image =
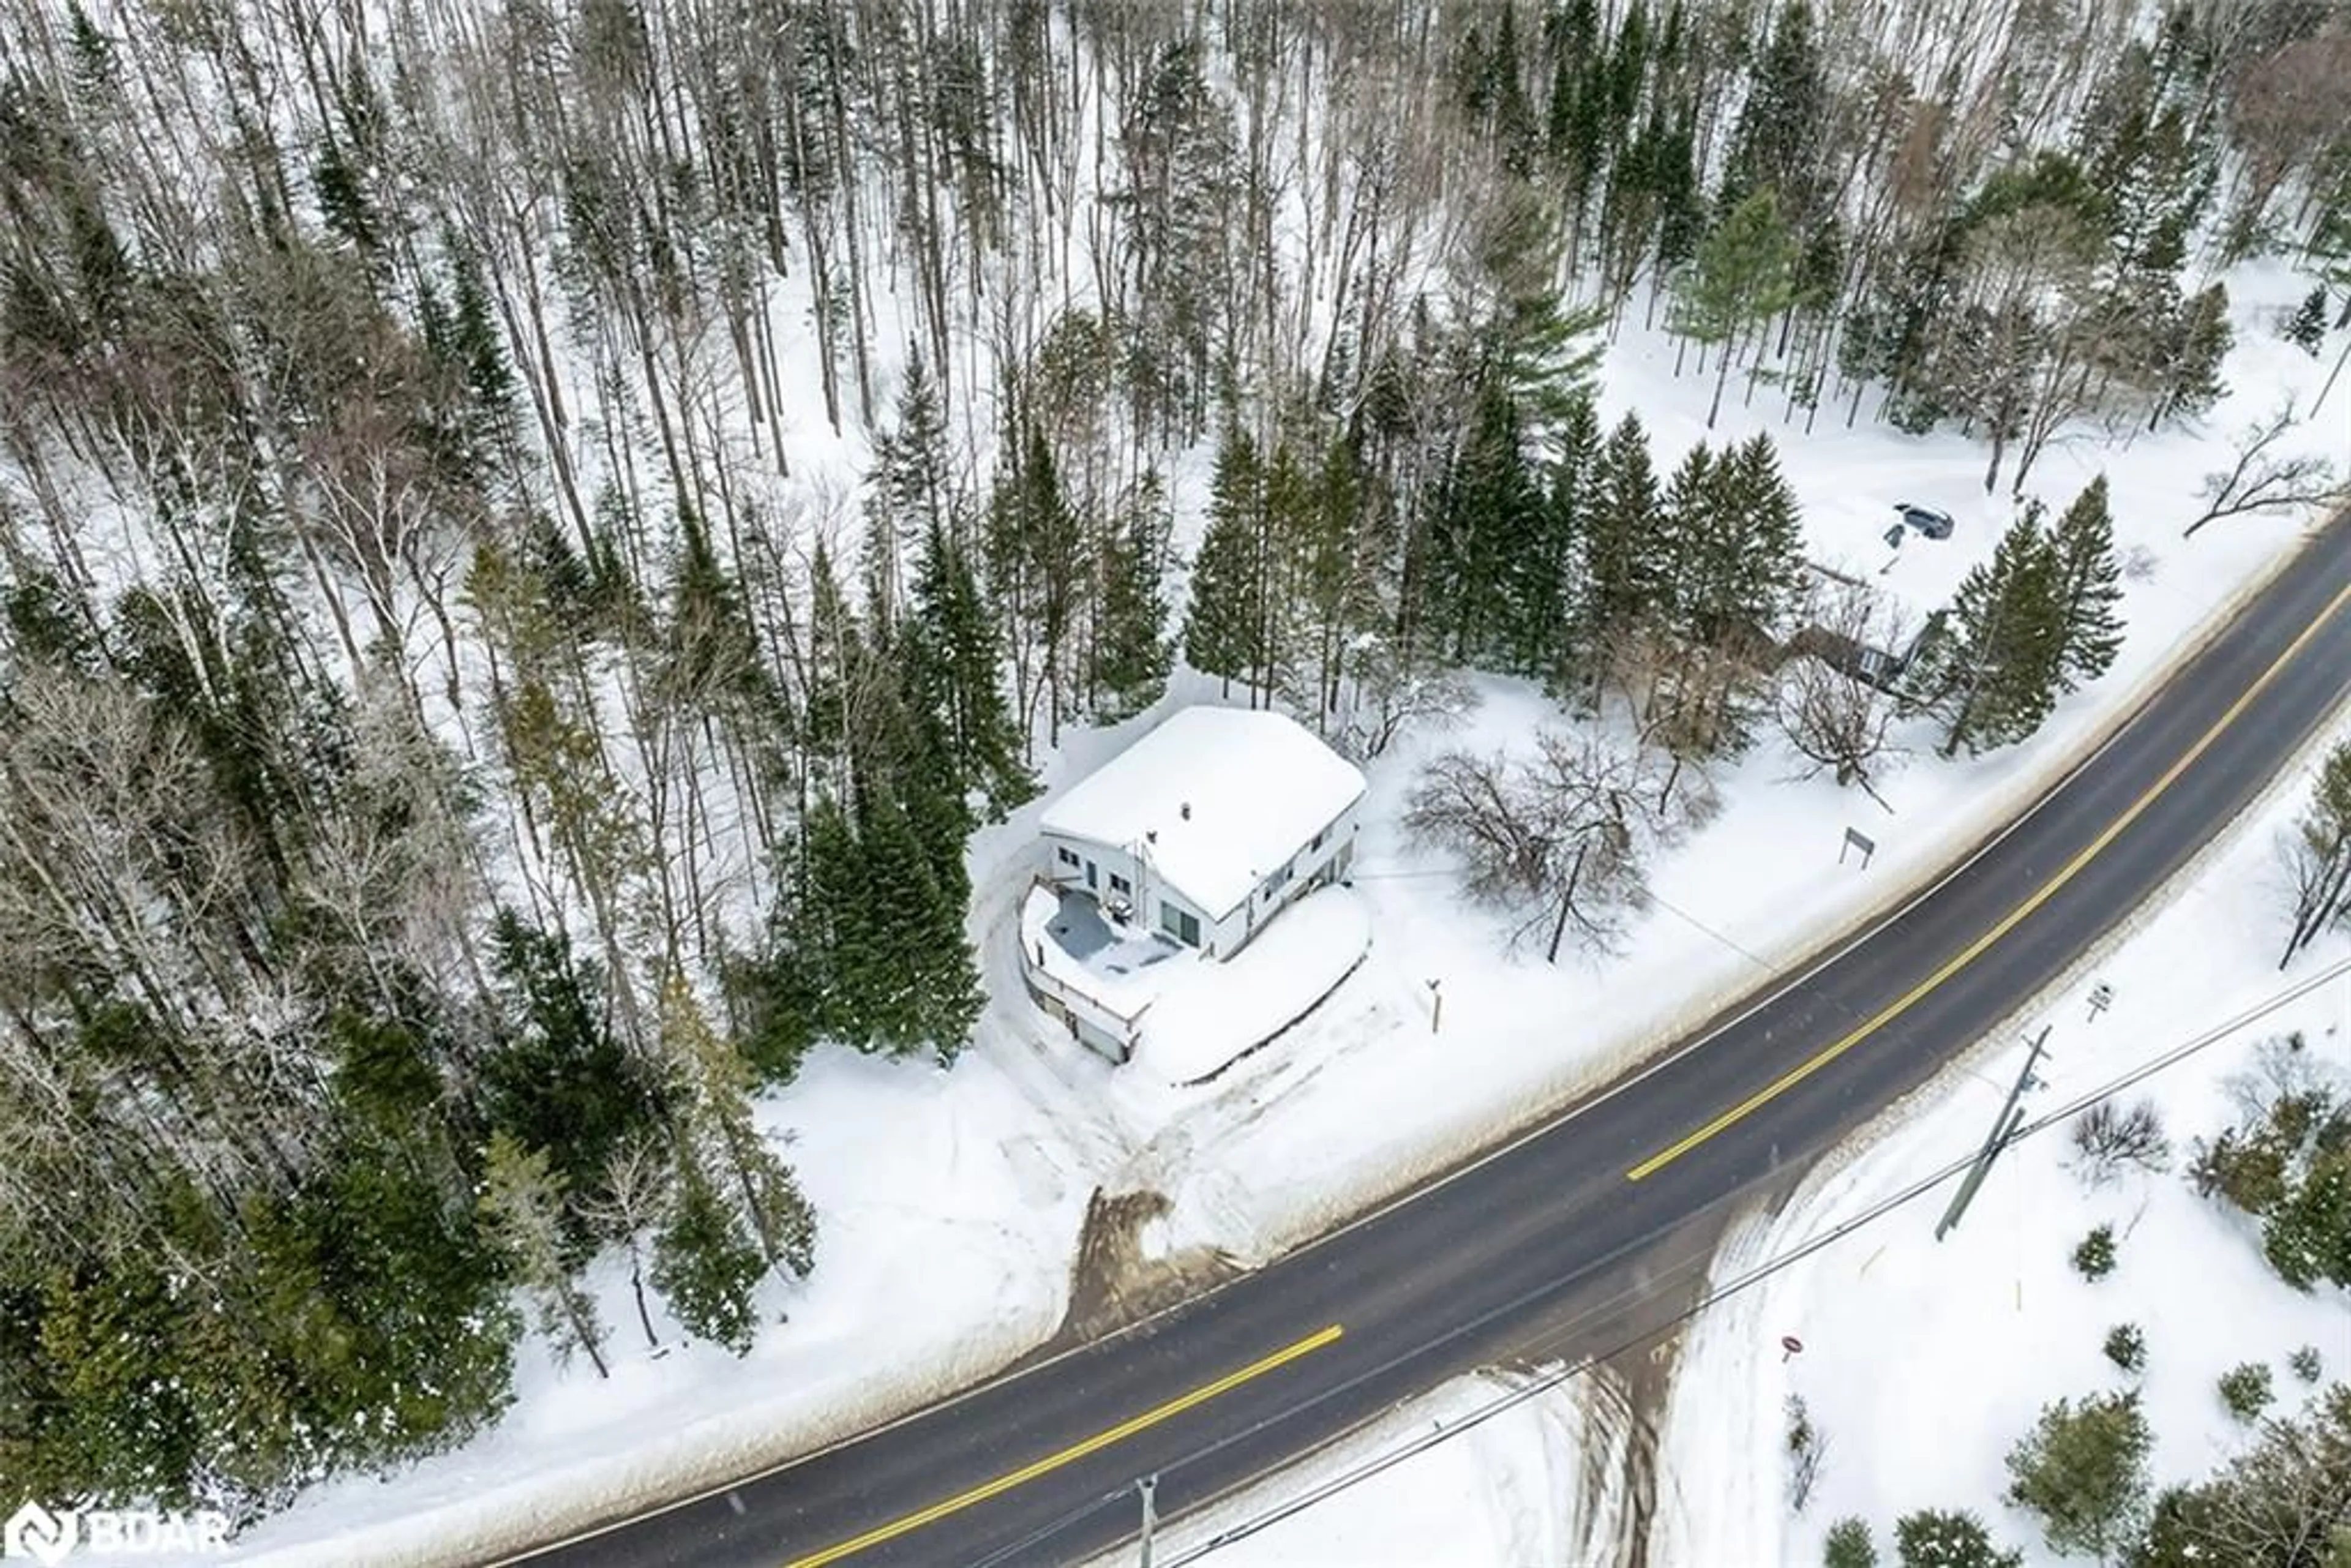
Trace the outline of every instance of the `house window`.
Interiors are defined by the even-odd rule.
[[[1188,946],[1198,946],[1200,940],[1199,920],[1194,915],[1163,900],[1160,914],[1161,927],[1168,935]]]
[[[1319,851],[1328,840],[1331,831],[1327,828],[1317,832],[1311,841],[1308,847],[1310,852]]]
[[[1080,858],[1073,851],[1066,847],[1059,847],[1057,851],[1057,860],[1062,866],[1073,868],[1079,865]]]
[[[1286,862],[1267,877],[1263,885],[1263,895],[1269,898],[1288,883],[1293,873],[1293,862]]]
[[[1108,878],[1111,892],[1115,895],[1129,896],[1132,893],[1132,886],[1128,879],[1113,872]]]

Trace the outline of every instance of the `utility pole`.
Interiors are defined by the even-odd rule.
[[[1934,1238],[1939,1242],[1959,1223],[1995,1159],[2024,1119],[2024,1111],[2019,1103],[2023,1092],[2036,1082],[2032,1071],[2043,1053],[2051,1027],[2045,1025],[2032,1042],[2028,1057],[1987,1140],[1975,1159],[1954,1198],[1937,1226]]]
[[[1141,1499],[1142,1515],[1141,1520],[1139,1568],[1152,1568],[1155,1520],[1155,1495],[1158,1479],[1155,1474],[1141,1478],[1136,1484]]]

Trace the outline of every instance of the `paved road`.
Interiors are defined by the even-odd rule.
[[[2027,817],[1922,898],[1777,994],[1729,1014],[1690,1046],[1541,1129],[1360,1222],[1142,1327],[1059,1357],[734,1489],[528,1558],[549,1568],[778,1568],[787,1563],[1065,1563],[1128,1536],[1136,1523],[1132,1479],[1157,1471],[1160,1512],[1172,1515],[1259,1477],[1406,1397],[1541,1338],[1562,1343],[1560,1312],[1591,1302],[1596,1280],[1635,1278],[1660,1238],[1690,1228],[1830,1145],[2005,1021],[2234,818],[2351,689],[2351,517],[2340,517],[2170,685]]]

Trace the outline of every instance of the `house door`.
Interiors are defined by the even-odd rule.
[[[1096,890],[1098,885],[1098,872],[1097,863],[1089,859],[1084,865],[1085,880],[1089,890]]]

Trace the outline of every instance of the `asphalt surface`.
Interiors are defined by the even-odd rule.
[[[1596,1323],[1594,1301],[1643,1284],[1659,1245],[1793,1171],[2002,1026],[2239,814],[2351,690],[2351,517],[2338,517],[2107,744],[2023,818],[1927,894],[1802,976],[1733,1009],[1677,1051],[1548,1124],[1343,1230],[1143,1325],[1004,1377],[899,1422],[724,1491],[522,1559],[547,1568],[776,1568],[807,1560],[867,1564],[1068,1563],[1132,1536],[1137,1521],[1134,1478],[1155,1471],[1163,1519],[1249,1482],[1447,1378]],[[1342,1333],[1206,1397],[1200,1392],[1335,1324]],[[1748,1111],[1662,1166],[1649,1163],[1741,1105]]]

